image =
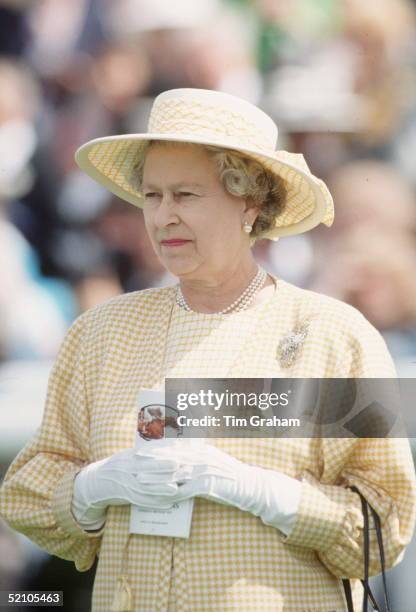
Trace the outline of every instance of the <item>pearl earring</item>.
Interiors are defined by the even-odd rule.
[[[246,221],[244,221],[243,227],[243,231],[247,233],[251,233],[252,229],[252,225],[251,225]]]

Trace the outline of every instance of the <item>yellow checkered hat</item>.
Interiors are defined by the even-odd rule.
[[[99,138],[88,142],[79,148],[75,155],[78,165],[90,176],[119,197],[139,207],[143,207],[143,195],[134,187],[133,170],[144,151],[146,140],[163,140],[206,144],[239,151],[256,160],[269,170],[285,179],[288,189],[287,202],[283,211],[276,216],[275,226],[261,237],[277,240],[281,236],[302,233],[322,223],[328,226],[332,225],[334,216],[333,200],[324,182],[311,174],[303,155],[275,150],[278,133],[277,127],[273,120],[256,106],[236,96],[212,90],[182,88],[165,91],[155,98],[149,120],[147,133],[121,135]]]

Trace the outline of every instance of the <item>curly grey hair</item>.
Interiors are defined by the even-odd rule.
[[[260,210],[254,223],[250,236],[252,243],[263,236],[269,230],[275,226],[275,218],[285,209],[287,194],[287,188],[285,180],[268,170],[257,161],[238,151],[224,149],[216,146],[193,143],[180,143],[192,147],[203,147],[215,161],[219,174],[220,179],[225,189],[232,195],[247,198],[250,207],[255,207]],[[142,189],[143,171],[147,150],[154,144],[169,146],[176,143],[169,141],[159,141],[151,140],[145,142],[140,152],[139,160],[134,166],[129,183],[140,193]]]

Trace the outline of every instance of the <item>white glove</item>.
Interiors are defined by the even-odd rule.
[[[132,504],[144,507],[159,508],[169,508],[175,501],[174,496],[178,489],[175,472],[180,466],[174,459],[166,457],[145,456],[138,453],[136,449],[132,448],[116,453],[109,457],[91,464],[82,469],[75,477],[71,510],[78,523],[86,530],[97,530],[105,523],[106,508],[110,505],[123,505]]]
[[[149,450],[150,455],[161,457],[166,456],[182,465],[173,475],[179,487],[174,496],[175,502],[197,496],[212,500],[225,505],[231,505],[260,517],[263,523],[274,527],[288,535],[294,524],[299,505],[302,485],[300,481],[281,472],[247,464],[212,445],[201,443],[198,449],[175,447],[163,449]],[[144,475],[144,483],[148,476]]]

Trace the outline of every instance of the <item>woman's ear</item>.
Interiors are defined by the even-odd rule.
[[[253,225],[260,212],[260,206],[254,203],[254,201],[251,197],[247,197],[245,200],[244,217],[246,221]]]

